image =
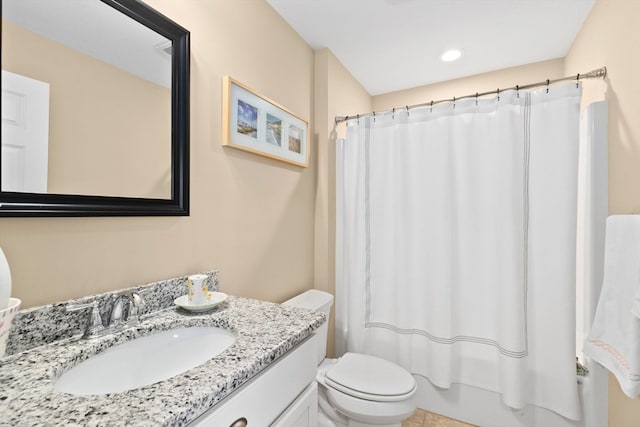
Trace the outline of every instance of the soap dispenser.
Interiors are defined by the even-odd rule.
[[[8,307],[10,296],[11,298],[11,275],[8,263],[3,251],[0,247],[0,310],[4,310]]]

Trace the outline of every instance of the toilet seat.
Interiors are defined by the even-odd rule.
[[[327,369],[324,375],[324,382],[327,387],[345,394],[354,398],[377,402],[397,402],[409,399],[416,392],[416,383],[414,378],[405,370],[392,362],[373,356],[355,353],[347,353]]]

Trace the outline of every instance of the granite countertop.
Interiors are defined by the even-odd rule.
[[[81,426],[180,426],[188,424],[306,338],[326,320],[324,314],[272,303],[229,296],[226,301],[211,312],[192,313],[173,307],[157,311],[143,317],[137,326],[114,334],[91,340],[70,338],[40,346],[4,359],[0,364],[0,426],[50,426],[54,425]],[[216,326],[232,330],[239,337],[229,348],[209,361],[180,375],[152,385],[121,393],[96,396],[75,396],[53,390],[53,383],[65,371],[91,356],[111,346],[159,331],[190,326]]]

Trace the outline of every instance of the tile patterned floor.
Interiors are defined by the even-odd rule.
[[[472,425],[446,417],[435,414],[418,408],[413,416],[403,422],[401,427],[474,427]]]

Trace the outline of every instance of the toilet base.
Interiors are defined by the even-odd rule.
[[[336,411],[328,402],[325,389],[323,384],[319,383],[318,390],[318,427],[348,427],[348,420],[341,414]]]
[[[317,427],[401,427],[401,423],[390,424],[378,425],[366,424],[351,420],[348,421],[348,424],[341,423],[331,419],[319,408],[318,419],[318,423]]]
[[[318,417],[318,423],[317,427],[401,427],[401,423],[380,425],[365,424],[354,421],[351,421],[347,424],[338,423],[328,418],[324,413],[320,411]]]
[[[343,414],[338,411],[329,403],[324,385],[320,383],[318,389],[318,427],[402,427],[402,422],[380,424],[364,423],[349,419]]]
[[[380,425],[366,424],[355,421],[350,420],[348,426],[349,427],[401,427],[401,423],[389,424]]]

